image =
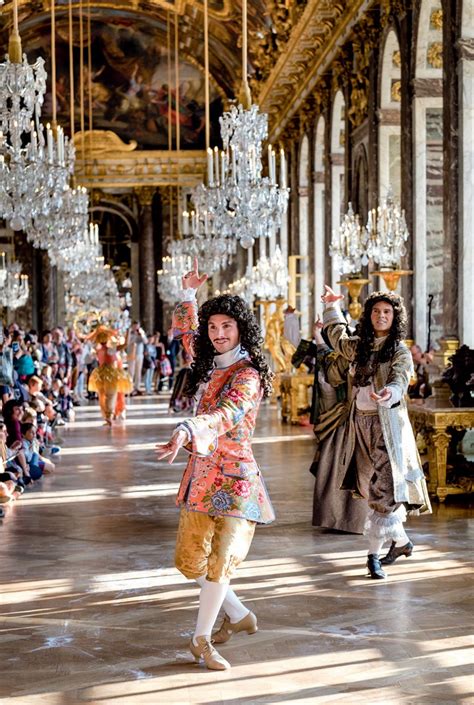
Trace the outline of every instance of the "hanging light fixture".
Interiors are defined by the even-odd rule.
[[[4,218],[13,230],[25,229],[31,219],[31,211],[36,195],[44,189],[45,148],[43,136],[40,125],[40,117],[46,89],[46,75],[43,58],[38,58],[34,64],[29,64],[26,55],[22,55],[21,40],[18,29],[18,0],[13,0],[13,29],[9,38],[9,50],[4,62],[0,64],[0,217]]]
[[[32,218],[26,229],[28,239],[34,246],[47,249],[50,253],[77,242],[87,222],[88,201],[85,189],[73,189],[70,183],[73,176],[75,163],[75,149],[73,143],[74,130],[71,128],[71,139],[65,136],[63,129],[57,122],[56,75],[56,60],[55,3],[51,2],[51,68],[52,102],[52,124],[46,125],[46,161],[48,166],[45,176],[47,188],[37,193],[33,199]],[[70,36],[72,29],[72,19],[71,0],[69,0],[70,12]],[[73,94],[73,82],[69,88]],[[75,116],[72,111],[72,121]]]
[[[331,257],[336,258],[341,275],[358,276],[362,276],[362,270],[369,264],[369,257],[367,249],[368,241],[367,232],[363,226],[361,226],[358,215],[354,214],[352,203],[349,203],[347,212],[344,216],[338,230],[333,232],[331,244],[329,251]]]
[[[0,290],[0,305],[10,310],[14,310],[25,305],[29,296],[29,291],[28,276],[22,274],[21,265],[18,261],[7,261],[6,265],[2,267],[4,273],[4,281]],[[4,261],[5,254],[2,253],[2,264]]]
[[[404,210],[401,210],[400,205],[394,198],[391,185],[389,187],[386,197],[380,206],[369,211],[367,226],[367,235],[368,239],[367,248],[368,256],[373,259],[380,269],[399,269],[401,265],[401,259],[407,254],[406,243],[409,236],[409,232],[406,223]]]
[[[289,276],[287,264],[278,245],[270,259],[263,255],[259,257],[257,264],[253,267],[249,282],[249,287],[252,294],[261,300],[273,300],[287,297]]]
[[[276,154],[270,144],[268,148],[268,176],[263,176],[262,144],[268,135],[268,115],[259,112],[259,105],[253,104],[247,78],[247,0],[243,0],[242,7],[242,84],[238,106],[234,106],[220,118],[223,151],[207,149],[207,185],[202,184],[194,191],[193,199],[198,222],[206,224],[212,234],[237,239],[244,248],[251,248],[258,237],[270,237],[276,234],[288,205],[289,190],[286,185],[286,162],[283,149],[280,154],[280,186],[277,182]]]
[[[221,232],[213,229],[212,214],[208,212],[205,202],[206,194],[202,192],[202,185],[194,191],[194,199],[198,205],[198,210],[184,211],[182,215],[183,232],[185,239],[185,246],[190,255],[198,257],[202,270],[212,274],[221,269],[226,269],[230,263],[236,251],[236,243],[235,239],[223,236]],[[210,108],[209,69],[208,0],[204,0],[204,57],[205,79],[205,144],[207,154],[212,153],[210,146]]]
[[[52,264],[56,265],[60,270],[76,275],[82,272],[86,272],[91,268],[91,264],[101,253],[98,238],[98,226],[88,223],[89,215],[89,194],[84,187],[74,187],[74,176],[71,182],[71,186],[65,190],[62,207],[58,211],[55,220],[49,219],[50,237],[50,243],[48,251]],[[70,96],[70,121],[71,145],[74,141],[75,127],[73,39],[72,0],[69,0],[68,12],[69,24],[69,62]],[[81,131],[84,136],[84,92],[81,88]],[[79,17],[81,36],[80,42],[82,51],[83,17],[81,0],[79,7]],[[81,86],[83,86],[83,56],[81,52],[80,68]],[[90,115],[90,130],[92,130],[92,119]],[[55,233],[55,241],[51,241]],[[84,153],[84,138],[83,141],[83,155]]]

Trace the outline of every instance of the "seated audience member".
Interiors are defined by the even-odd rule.
[[[12,480],[15,484],[16,491],[20,494],[24,489],[25,485],[31,482],[28,466],[22,450],[22,443],[18,442],[14,442],[12,446],[8,447],[6,442],[7,436],[7,428],[5,423],[0,422],[0,481],[5,482]]]
[[[21,424],[23,412],[23,405],[21,401],[15,400],[10,400],[3,406],[3,416],[7,431],[7,437],[6,442],[8,447],[10,447],[17,441],[22,441],[21,428]]]
[[[55,411],[60,414],[60,415],[64,421],[74,421],[73,399],[68,386],[64,384],[60,379],[55,379],[52,383],[50,392],[48,393],[48,397],[53,404]]]
[[[22,447],[25,459],[29,467],[29,473],[32,479],[36,480],[41,478],[43,474],[47,474],[53,472],[55,467],[53,463],[48,459],[40,455],[39,443],[36,436],[36,426],[31,423],[22,423],[22,434],[23,436]]]

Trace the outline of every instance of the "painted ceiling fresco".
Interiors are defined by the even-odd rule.
[[[168,148],[168,131],[171,125],[173,148],[176,148],[176,129],[179,122],[180,147],[198,149],[205,147],[205,108],[204,77],[201,71],[186,60],[179,60],[179,100],[177,94],[173,49],[169,60],[167,48],[159,45],[154,28],[144,23],[131,22],[122,16],[110,16],[107,22],[91,22],[91,79],[90,84],[93,114],[93,128],[114,130],[125,142],[135,138],[140,148],[164,149]],[[70,114],[69,48],[65,31],[59,30],[56,44],[57,64],[57,98],[58,120],[63,124],[69,124]],[[80,128],[80,50],[77,27],[75,28],[74,65],[75,120],[76,130]],[[218,118],[222,111],[222,103],[215,89],[211,85],[210,98],[212,133],[218,132]],[[85,110],[85,128],[88,129],[89,86],[88,51],[87,46],[84,51],[83,77]],[[48,74],[50,70],[50,36],[35,42],[35,49],[29,56],[40,55],[46,58]],[[43,113],[47,117],[51,114],[52,98],[49,92],[46,97]]]

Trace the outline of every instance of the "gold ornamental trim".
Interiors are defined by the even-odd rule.
[[[206,171],[206,152],[190,150],[181,152],[162,150],[134,150],[136,151],[111,152],[90,158],[83,159],[80,153],[76,159],[76,165],[75,174],[77,182],[86,188],[107,190],[112,192],[124,189],[133,189],[145,187],[178,186],[185,188],[192,188],[202,182]]]
[[[269,140],[273,141],[279,136],[288,122],[301,106],[314,87],[316,82],[328,67],[361,15],[370,4],[367,0],[355,0],[349,4],[335,0],[308,0],[307,6],[291,33],[290,38],[274,67],[259,93],[258,102],[262,111],[270,114]]]

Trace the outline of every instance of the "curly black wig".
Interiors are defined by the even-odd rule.
[[[389,361],[394,354],[397,346],[406,335],[407,325],[407,316],[405,307],[400,296],[391,292],[374,292],[365,300],[364,309],[358,324],[356,332],[359,338],[355,359],[356,368],[354,379],[354,384],[359,387],[366,386],[375,373],[379,363]],[[375,334],[371,320],[371,312],[375,304],[382,301],[387,302],[394,308],[394,318],[387,339],[380,350],[374,353],[372,349],[375,338]]]
[[[241,297],[225,294],[209,300],[202,305],[199,311],[199,325],[193,342],[194,358],[185,393],[193,397],[201,383],[208,381],[213,367],[213,362],[216,352],[210,340],[208,333],[208,323],[211,316],[218,314],[228,315],[236,321],[239,329],[241,348],[248,352],[252,365],[259,372],[264,399],[271,394],[273,374],[262,352],[263,341],[258,323],[252,311]]]

